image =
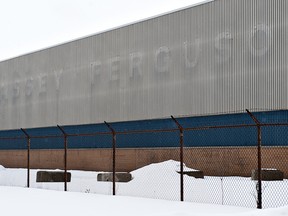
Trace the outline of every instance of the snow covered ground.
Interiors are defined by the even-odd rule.
[[[102,203],[102,199],[111,199],[111,203],[118,199],[124,202],[125,199],[134,199],[121,196],[131,196],[157,199],[176,200],[180,200],[180,187],[179,183],[180,177],[178,173],[180,166],[179,162],[170,160],[164,162],[150,165],[131,172],[133,180],[127,183],[116,183],[116,195],[122,195],[116,198],[111,196],[102,196],[99,194],[112,195],[112,182],[97,182],[97,172],[71,171],[72,176],[71,181],[68,185],[68,191],[79,192],[83,193],[67,193],[74,197],[88,197],[89,201],[96,199],[93,206],[99,207],[97,203]],[[225,177],[225,178],[205,176],[205,179],[198,179],[184,175],[185,190],[184,191],[184,200],[190,202],[182,205],[194,206],[199,206],[191,203],[194,202],[217,204],[217,208],[223,209],[219,205],[226,205],[225,210],[229,204],[233,210],[234,206],[256,208],[255,196],[256,196],[255,182],[249,178],[237,177]],[[66,193],[58,193],[51,191],[32,190],[25,189],[27,177],[27,169],[7,169],[0,166],[0,186],[18,186],[24,188],[19,188],[1,187],[0,196],[4,203],[6,196],[10,197],[10,193],[15,193],[14,198],[23,194],[22,201],[19,200],[20,203],[26,201],[25,196],[30,197],[30,193],[32,198],[39,196],[51,196],[48,200],[42,202],[54,202],[53,196],[67,196]],[[263,182],[263,208],[283,206],[288,205],[287,190],[288,192],[288,180],[273,182]],[[64,183],[36,183],[36,174],[38,170],[31,170],[31,179],[30,188],[54,190],[63,191]],[[173,204],[180,205],[178,202],[158,201],[152,200],[161,206],[162,202],[169,206]],[[182,214],[192,214],[193,207],[190,211]],[[55,203],[61,206],[61,200]],[[103,206],[111,204],[102,204],[99,206]],[[185,167],[185,171],[191,169]],[[32,202],[26,205],[32,206]],[[83,208],[86,208],[86,204],[83,204]],[[136,198],[137,202],[142,199]],[[70,204],[63,200],[63,203]],[[36,198],[34,202],[39,202]],[[132,206],[126,208],[130,210]],[[99,212],[96,207],[95,212]],[[7,191],[8,195],[2,195],[6,193]],[[177,215],[181,214],[178,211]]]
[[[232,214],[236,216],[288,216],[288,207],[283,207],[272,209],[268,209],[262,210],[247,208],[218,205],[184,202],[180,202],[142,198],[119,196],[110,196],[87,193],[67,192],[63,192],[48,190],[31,189],[18,187],[14,187],[0,186],[0,216],[17,216],[22,215],[27,216],[45,216],[58,215],[77,216],[81,215],[90,216],[100,215],[111,216],[115,215],[120,216],[190,216],[229,216]]]
[[[198,204],[185,202],[183,203],[179,202],[128,197],[100,195],[88,193],[64,192],[32,189],[16,187],[6,187],[0,186],[0,216],[17,216],[21,215],[34,216],[45,216],[58,215],[77,216],[81,215],[90,216],[101,215],[110,216],[114,215],[121,216],[178,216],[199,215],[203,216],[208,215],[229,215],[237,213],[243,215],[256,216],[260,215],[275,216],[276,211],[279,216],[287,216],[288,208],[277,209],[260,212],[259,210],[236,207],[230,207],[218,205]]]

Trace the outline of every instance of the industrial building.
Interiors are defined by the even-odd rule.
[[[73,134],[107,130],[104,120],[122,131],[135,128],[139,130],[177,127],[170,117],[172,115],[189,128],[196,125],[254,123],[244,111],[258,112],[259,120],[263,122],[275,121],[288,122],[287,101],[287,72],[288,4],[286,0],[210,0],[203,3],[168,13],[52,47],[0,62],[0,133],[1,137],[23,136],[19,128],[25,128],[30,134],[39,135],[59,134],[56,125],[61,125]],[[147,136],[136,142],[125,142],[125,138],[119,139],[120,157],[119,170],[130,170],[164,159],[156,153],[160,148],[170,150],[178,145],[178,136],[169,141]],[[68,163],[69,169],[109,170],[111,139],[106,137],[101,140],[87,138],[85,142],[80,138],[69,141],[70,155]],[[241,153],[255,146],[255,140],[244,135],[248,132],[239,130],[233,138],[219,140],[209,137],[198,142],[192,141],[186,138],[186,147],[197,148],[201,157],[216,157],[220,155],[210,155],[212,150],[227,148],[227,163],[231,162],[229,155],[233,154],[236,174],[242,174],[241,168],[250,163],[251,157]],[[51,139],[45,138],[32,141],[31,147],[33,151],[32,166],[36,168],[61,168],[62,143]],[[22,142],[1,139],[0,163],[9,167],[25,167],[26,147]],[[276,141],[272,135],[266,145],[284,148],[282,153],[277,152],[277,157],[285,157],[287,153],[287,141],[278,137]]]

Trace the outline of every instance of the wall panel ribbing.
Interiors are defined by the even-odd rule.
[[[8,60],[0,62],[0,129],[10,129],[24,127],[41,127],[59,124],[63,125],[97,123],[105,120],[110,122],[157,118],[185,115],[203,115],[243,111],[247,108],[251,110],[264,109],[287,109],[287,10],[288,5],[285,0],[217,0],[182,10],[71,42]]]

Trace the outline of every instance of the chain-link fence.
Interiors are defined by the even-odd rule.
[[[165,120],[165,127],[145,122],[145,130],[128,125],[124,128],[119,123],[74,127],[70,126],[62,127],[51,127],[44,136],[40,129],[24,129],[13,131],[5,131],[0,133],[0,163],[5,160],[8,167],[16,167],[20,164],[27,169],[25,185],[14,182],[13,185],[42,188],[48,188],[49,183],[36,183],[30,179],[36,179],[36,174],[30,175],[30,169],[34,168],[43,169],[57,168],[62,170],[64,174],[63,182],[55,184],[57,189],[73,190],[73,179],[78,178],[82,180],[81,191],[115,195],[123,195],[162,199],[252,207],[264,208],[282,206],[288,204],[287,194],[288,190],[288,169],[287,165],[288,141],[286,137],[288,130],[288,123],[277,121],[261,123],[254,114],[248,112],[244,121],[235,123],[232,119],[228,125],[213,119],[206,125],[199,123],[193,125],[185,118],[173,118]],[[75,171],[72,176],[72,182],[67,182],[67,173],[71,170],[94,170],[93,174],[86,176],[92,179],[93,184]],[[117,173],[131,173],[132,179],[125,183],[118,180]],[[99,181],[96,177],[100,173],[107,173],[112,177],[107,179],[108,182]],[[6,176],[2,174],[0,181]]]

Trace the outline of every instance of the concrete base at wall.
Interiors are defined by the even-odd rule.
[[[257,149],[253,147],[238,147],[240,148],[231,147],[227,148],[219,147],[213,148],[184,148],[184,160],[185,166],[198,170],[204,171],[204,175],[227,176],[251,176],[251,171],[257,168]],[[178,148],[141,148],[136,149],[117,149],[116,154],[116,172],[129,172],[147,165],[168,160],[174,160],[179,161],[179,154],[180,152]],[[67,169],[98,171],[112,172],[112,149],[70,149],[67,153]],[[30,155],[30,167],[42,169],[64,169],[64,150],[31,150]],[[262,166],[266,168],[278,169],[284,172],[284,178],[288,178],[288,157],[288,147],[265,147],[262,151]],[[27,168],[27,151],[23,150],[0,150],[0,164],[8,168]]]

